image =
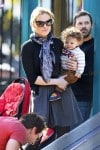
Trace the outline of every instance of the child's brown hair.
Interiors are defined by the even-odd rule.
[[[67,38],[70,37],[76,38],[79,42],[81,45],[83,41],[83,36],[80,30],[75,27],[71,26],[72,27],[69,27],[65,29],[61,32],[61,40],[65,43]]]

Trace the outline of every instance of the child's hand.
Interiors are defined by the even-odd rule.
[[[81,78],[81,75],[78,73],[77,73],[74,75],[78,78]]]

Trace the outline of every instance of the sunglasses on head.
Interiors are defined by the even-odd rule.
[[[43,27],[44,25],[49,26],[51,26],[53,24],[52,19],[50,19],[46,21],[35,21],[35,22],[38,27]]]

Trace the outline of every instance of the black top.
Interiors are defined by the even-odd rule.
[[[27,77],[31,87],[35,92],[37,95],[38,91],[38,86],[34,84],[35,80],[36,80],[37,76],[42,76],[40,69],[40,60],[39,55],[41,47],[41,45],[30,39],[29,40],[24,43],[23,42],[22,49],[22,61],[23,67],[25,71]],[[53,65],[53,69],[52,78],[56,78],[60,75],[61,69],[61,63],[60,59],[61,51],[63,47],[63,43],[57,38],[53,38],[53,44],[51,44],[51,48],[53,51],[55,55],[55,64]]]
[[[78,101],[89,101],[91,102],[93,98],[93,72],[94,68],[93,70],[94,66],[94,40],[93,38],[91,39],[90,40],[83,43],[80,48],[85,52],[85,58],[86,64],[84,72],[81,78],[75,83],[71,85],[73,91]]]

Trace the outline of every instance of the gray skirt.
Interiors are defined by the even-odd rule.
[[[50,127],[60,126],[64,127],[66,126],[75,127],[75,126],[80,124],[83,121],[82,116],[80,111],[75,97],[71,89],[71,87],[69,87],[63,92],[62,92],[61,96],[61,100],[53,101],[54,102],[49,102],[49,98],[53,91],[54,91],[55,87],[53,86],[40,86],[39,89],[39,95],[35,96],[34,96],[33,100],[34,106],[33,112],[37,113],[37,114],[42,116],[45,120],[49,126]]]

